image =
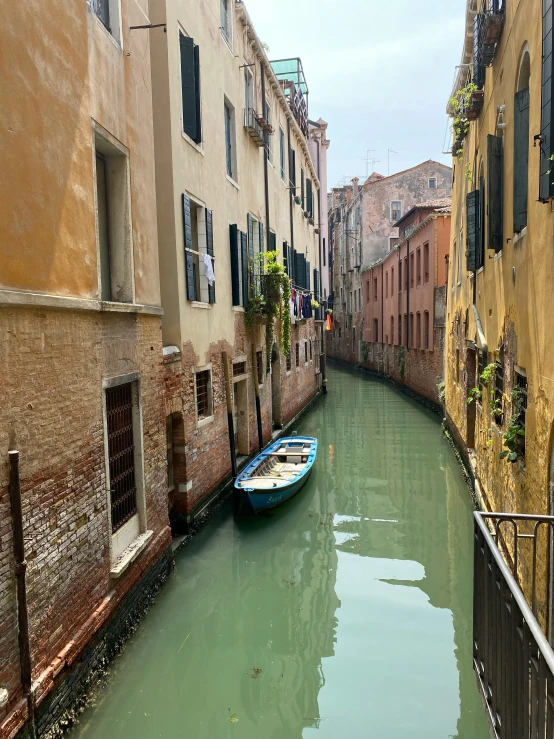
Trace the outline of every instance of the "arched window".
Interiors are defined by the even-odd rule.
[[[513,179],[513,229],[515,233],[521,232],[527,225],[528,195],[529,132],[530,70],[530,61],[529,46],[525,45],[520,60],[514,102],[514,156]]]

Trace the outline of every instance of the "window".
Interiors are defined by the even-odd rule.
[[[404,332],[406,344],[406,346],[409,346],[408,323],[408,316],[405,312],[404,317]]]
[[[417,312],[416,317],[416,345],[418,349],[421,349],[421,316],[420,312]]]
[[[390,208],[390,218],[393,223],[397,222],[402,216],[402,201],[391,201]]]
[[[407,291],[408,289],[408,261],[406,256],[404,259],[404,290]]]
[[[416,251],[416,259],[417,281],[418,288],[421,284],[421,250],[419,247]]]
[[[286,371],[289,372],[291,371],[292,365],[292,356],[290,350],[288,355],[286,355]]]
[[[211,379],[211,370],[208,369],[195,372],[195,386],[196,404],[197,422],[213,416],[213,411],[212,386]]]
[[[116,532],[138,512],[137,505],[137,494],[135,464],[135,437],[133,413],[133,405],[138,403],[138,389],[137,384],[132,382],[105,389],[106,409],[106,419],[108,443],[109,477],[112,534]]]
[[[437,181],[436,177],[430,177],[428,180],[428,188],[431,189],[436,189],[437,187]]]
[[[226,169],[227,175],[237,181],[236,168],[235,121],[235,112],[233,106],[225,99],[224,106],[225,145],[226,159]]]
[[[484,353],[481,349],[478,349],[477,358],[478,367],[477,372],[478,386],[482,395],[483,389],[483,381],[481,376],[484,371],[485,364],[485,360]],[[481,402],[481,400],[478,396],[478,402]]]
[[[399,260],[398,267],[398,288],[399,294],[402,290],[402,260]]]
[[[253,80],[253,76],[252,73],[248,67],[246,67],[244,73],[244,96],[245,118],[245,124],[248,123],[248,117],[247,112],[254,108]]]
[[[314,202],[313,185],[311,179],[306,178],[306,202],[305,209],[307,212],[309,218],[313,218],[314,212]]]
[[[301,200],[301,206],[304,210],[305,208],[305,175],[304,170],[301,166],[301,196],[300,194]]]
[[[388,287],[389,277],[388,270],[385,274],[385,297],[388,298],[388,291],[389,293]]]
[[[358,305],[360,312],[362,309],[362,305],[361,292],[361,288],[358,288]]]
[[[398,317],[398,344],[402,346],[402,318],[400,314]]]
[[[201,132],[200,79],[199,46],[195,45],[193,39],[184,35],[180,30],[179,34],[180,46],[182,103],[182,124],[183,132],[195,143],[200,144],[202,140]]]
[[[312,340],[310,340],[309,343],[309,358],[311,362],[313,359],[313,353]]]
[[[424,315],[424,348],[429,351],[430,345],[430,337],[429,312],[425,310]]]
[[[326,239],[327,238],[323,237],[323,246],[322,250],[323,256],[323,266],[326,266]]]
[[[236,362],[233,362],[232,367],[232,372],[233,378],[241,376],[247,373],[246,361],[240,361]]]
[[[110,17],[109,0],[89,0],[89,6],[94,14],[96,15],[108,31],[110,31]]]
[[[414,286],[415,273],[414,264],[414,255],[413,251],[410,255],[410,287],[413,288]]]
[[[554,139],[554,101],[552,81],[554,77],[554,57],[552,45],[553,23],[553,0],[548,0],[543,7],[542,26],[542,38],[541,111],[540,182],[539,199],[543,202],[548,201],[554,194],[554,179],[552,175],[552,159]]]
[[[264,133],[264,137],[265,151],[267,159],[270,163],[272,160],[272,135],[266,130]],[[270,106],[267,100],[265,100],[263,110],[264,108],[264,114],[263,116],[268,125],[271,125],[271,115]]]
[[[378,320],[376,317],[374,320],[374,341],[377,342],[378,342],[378,336],[379,338],[378,329]]]
[[[96,129],[95,134],[96,166],[95,173],[96,183],[97,229],[100,270],[100,285],[99,294],[100,300],[133,303],[133,289],[132,230],[126,227],[130,220],[130,202],[128,184],[128,158],[126,152],[119,149],[112,141],[105,138]]]
[[[184,193],[182,198],[184,233],[185,262],[186,272],[187,300],[208,303],[215,303],[215,283],[207,276],[208,268],[204,260],[204,255],[213,256],[213,240],[212,211],[198,204]]]
[[[352,329],[352,352],[355,352],[356,350],[356,329],[354,326]]]
[[[264,373],[263,370],[263,351],[261,350],[256,352],[257,377],[258,384],[261,385],[263,384]]]
[[[294,366],[299,367],[300,365],[300,352],[299,343],[297,342],[295,346],[296,360],[296,365]]]
[[[514,100],[514,168],[513,179],[513,227],[514,233],[520,233],[527,225],[529,157],[529,141],[530,63],[529,51],[525,50],[521,59],[518,77],[517,90]]]
[[[374,278],[374,301],[376,302],[378,298],[378,283],[377,278]]]
[[[121,26],[121,17],[119,0],[87,0],[89,8],[96,16],[118,44],[122,45]]]
[[[394,344],[394,316],[391,316],[390,323],[390,331],[391,343]]]
[[[370,301],[370,283],[368,279],[366,282],[366,298],[368,304]]]
[[[231,15],[231,0],[220,0],[220,15],[221,31],[223,35],[227,42],[231,43],[232,34]]]
[[[429,243],[425,243],[423,247],[423,264],[424,280],[424,284],[427,284],[429,281]]]
[[[171,415],[166,418],[166,447],[167,469],[167,479],[168,491],[174,490],[174,470],[173,447],[173,419]]]
[[[285,136],[284,132],[280,127],[279,131],[280,135],[280,168],[281,177],[284,181],[286,177],[286,159],[285,140]]]
[[[391,268],[391,296],[394,295],[394,287],[395,289],[394,280],[394,268]]]
[[[409,344],[410,348],[415,346],[414,325],[414,314],[410,312],[410,325],[409,340]]]
[[[503,403],[504,381],[504,375],[503,364],[497,361],[495,368],[495,384],[493,394],[493,404],[492,408],[493,420],[497,426],[501,426],[503,422]]]
[[[515,383],[516,397],[513,404],[513,416],[519,415],[519,421],[524,431],[526,426],[526,412],[528,404],[528,378],[516,370],[515,373]],[[522,456],[525,452],[525,436],[518,437],[518,443]]]
[[[233,306],[238,306],[247,307],[249,303],[249,268],[248,235],[238,229],[236,223],[229,226],[230,240],[231,273],[232,293],[232,302]]]
[[[296,171],[295,150],[291,147],[289,151],[289,186],[291,187],[292,195],[296,197]]]

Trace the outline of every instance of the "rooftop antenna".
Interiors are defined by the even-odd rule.
[[[376,163],[380,163],[380,160],[378,160],[375,158],[374,158],[370,161],[372,161],[372,172],[375,171],[375,165]]]
[[[398,154],[398,152],[388,149],[388,176],[390,176],[390,153],[397,154]]]
[[[376,161],[375,159],[371,160],[369,156],[369,154],[376,151],[377,150],[368,149],[366,152],[366,180],[369,175],[368,170],[369,161],[370,162],[371,161],[375,162]]]

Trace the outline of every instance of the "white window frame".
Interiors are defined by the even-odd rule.
[[[428,189],[437,189],[438,181],[436,176],[432,176],[428,178]],[[432,187],[431,182],[434,182],[434,184]]]
[[[228,109],[230,118],[229,125],[229,131],[231,155],[231,174],[228,173],[227,168],[227,140],[225,137],[225,169],[226,175],[234,184],[238,184],[237,159],[236,132],[236,112],[234,107],[227,97],[224,95],[224,117],[225,115],[225,108]]]
[[[234,3],[233,0],[220,0],[220,24],[221,22],[220,31],[224,40],[231,49],[232,51],[233,41],[233,7]],[[225,19],[223,14],[225,11]]]
[[[403,212],[403,201],[401,200],[394,200],[390,201],[390,218],[391,222],[395,223],[396,222],[402,218]],[[393,204],[397,203],[400,205],[399,211],[400,215],[396,218],[393,217]]]
[[[110,28],[106,27],[103,22],[92,7],[94,4],[93,0],[89,0],[87,3],[89,11],[96,18],[98,23],[104,31],[110,35],[120,49],[122,50],[123,46],[122,41],[122,23],[121,0],[107,0],[108,4],[109,22]]]
[[[215,417],[213,386],[213,379],[212,364],[210,363],[203,366],[193,367],[192,371],[194,378],[194,404],[196,427],[198,429],[212,422]],[[209,372],[208,390],[209,408],[209,414],[199,420],[198,414],[197,391],[196,375],[205,371]]]

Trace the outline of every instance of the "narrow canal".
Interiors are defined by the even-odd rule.
[[[319,437],[318,459],[310,481],[295,499],[265,517],[234,520],[228,505],[177,555],[175,573],[111,671],[109,681],[72,734],[73,739],[184,737],[192,739],[277,739],[363,737],[382,739],[486,739],[489,735],[471,665],[472,537],[471,502],[454,457],[440,430],[439,419],[386,384],[346,370],[329,369],[329,394],[313,408],[298,427],[298,432]]]

